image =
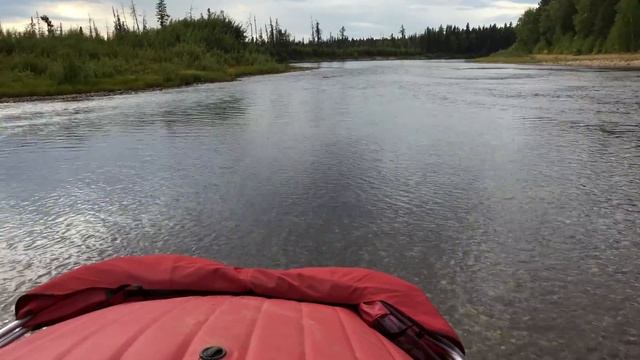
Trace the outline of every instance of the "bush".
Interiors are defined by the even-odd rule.
[[[171,86],[189,84],[197,82],[231,80],[233,76],[230,66],[256,66],[243,72],[260,72],[259,64],[274,62],[264,49],[250,48],[245,41],[244,29],[232,20],[220,15],[214,15],[210,19],[182,20],[175,21],[160,29],[153,29],[143,32],[124,31],[108,39],[89,37],[78,31],[71,30],[62,35],[40,37],[25,33],[6,33],[0,37],[0,96],[20,96],[62,94],[80,92],[145,88],[149,86]],[[265,67],[263,71],[273,71]]]
[[[88,81],[94,78],[94,75],[91,70],[90,66],[85,63],[78,60],[72,57],[66,57],[62,62],[62,73],[60,78],[58,82],[61,84],[75,84]]]
[[[20,57],[14,61],[16,61],[14,68],[19,71],[28,72],[40,76],[46,74],[48,70],[49,66],[49,62],[47,59],[32,57]]]

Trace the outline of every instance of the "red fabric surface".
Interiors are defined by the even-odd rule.
[[[119,299],[117,290],[125,286],[140,286],[147,290],[165,290],[201,292],[216,294],[249,294],[273,298],[338,305],[364,306],[368,303],[383,301],[391,305],[421,325],[427,330],[447,338],[461,349],[462,345],[455,331],[439,313],[422,291],[412,284],[387,274],[371,270],[358,268],[309,268],[285,270],[254,269],[231,267],[208,259],[171,255],[155,255],[138,257],[124,257],[84,266],[61,275],[23,295],[16,303],[16,319],[33,316],[26,326],[33,329],[52,324],[99,308],[132,300]],[[375,315],[367,310],[367,324],[374,320]]]
[[[411,356],[377,331],[368,326],[354,311],[343,307],[251,296],[216,295],[177,298],[121,304],[87,314],[44,329],[0,349],[0,360],[46,360],[53,359],[76,360],[198,360],[202,350],[210,346],[221,346],[228,352],[223,360],[411,360]]]

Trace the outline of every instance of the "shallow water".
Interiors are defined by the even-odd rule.
[[[244,79],[237,82],[76,101],[0,104],[0,319],[9,319],[16,296],[36,284],[77,265],[118,255],[158,253],[180,253],[213,258],[241,266],[290,267],[324,265],[365,266],[393,273],[421,286],[459,332],[472,359],[640,359],[640,72],[588,71],[555,67],[484,65],[461,62],[397,61],[328,63],[313,71]]]

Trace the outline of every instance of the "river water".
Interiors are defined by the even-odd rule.
[[[237,82],[75,101],[0,104],[0,319],[9,319],[16,296],[33,285],[80,264],[119,255],[159,253],[178,253],[213,258],[240,266],[290,267],[329,265],[371,267],[398,275],[421,286],[460,334],[472,359],[640,359],[640,72],[593,71],[552,67],[483,65],[461,62],[398,61],[327,63],[312,71],[243,79]]]

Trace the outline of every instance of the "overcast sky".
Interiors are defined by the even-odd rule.
[[[308,37],[311,16],[319,21],[323,30],[327,35],[330,31],[335,34],[340,27],[344,25],[349,36],[386,35],[397,32],[403,23],[409,33],[418,32],[429,26],[437,26],[441,24],[453,24],[462,26],[468,22],[473,26],[495,23],[516,22],[520,14],[530,7],[534,7],[538,0],[396,0],[392,1],[374,0],[179,0],[167,0],[169,12],[173,18],[185,17],[192,5],[196,15],[210,7],[212,11],[223,10],[239,21],[246,22],[250,14],[256,16],[259,23],[268,21],[269,17],[278,18],[281,24],[298,37]],[[131,0],[0,0],[0,22],[4,28],[24,29],[29,17],[37,11],[67,26],[85,25],[90,14],[101,29],[111,25],[111,5],[129,7]],[[134,0],[141,13],[145,12],[151,24],[155,25],[154,12],[155,0]]]

